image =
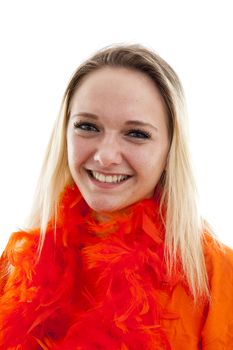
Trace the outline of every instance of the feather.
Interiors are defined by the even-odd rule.
[[[4,264],[8,263],[11,268],[2,290],[0,301],[0,350],[67,350],[92,350],[96,349],[137,350],[171,350],[166,333],[162,326],[162,319],[174,319],[178,317],[161,307],[158,292],[167,280],[164,258],[164,239],[165,231],[158,204],[155,199],[146,199],[135,204],[123,211],[116,212],[110,215],[107,222],[100,223],[82,198],[75,185],[66,188],[60,199],[56,236],[55,242],[52,221],[48,227],[41,257],[37,264],[35,260],[39,237],[39,229],[28,232],[18,232],[13,234],[3,255]],[[181,280],[178,268],[172,280],[165,284],[168,291]]]

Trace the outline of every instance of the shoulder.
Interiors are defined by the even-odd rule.
[[[233,308],[233,250],[229,247],[216,240],[213,236],[206,236],[204,244],[204,254],[209,283],[211,298],[212,303],[218,302],[223,303],[227,306],[227,303],[232,303],[232,310]]]
[[[226,276],[226,272],[233,283],[233,250],[229,247],[216,240],[212,235],[206,235],[204,239],[204,252],[205,260],[207,271],[210,281],[211,279],[220,278]]]
[[[35,258],[38,245],[39,235],[39,229],[28,231],[20,231],[12,233],[6,246],[1,256],[0,261],[0,293],[2,293],[7,285],[13,283],[13,279],[14,280],[29,274],[29,270],[32,269],[33,264],[32,263]]]
[[[10,237],[8,242],[3,252],[2,257],[3,260],[7,259],[12,265],[17,265],[18,261],[18,259],[23,255],[25,259],[28,256],[25,253],[33,252],[31,251],[37,248],[39,237],[39,229],[33,229],[35,230],[13,232]]]
[[[233,342],[233,316],[231,310],[233,310],[233,250],[225,245],[220,243],[210,236],[206,236],[204,244],[204,252],[207,271],[209,282],[210,293],[211,295],[207,315],[202,334],[203,345],[203,349],[212,349],[216,350],[221,349],[231,349],[231,345]]]

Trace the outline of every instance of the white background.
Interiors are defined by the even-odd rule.
[[[29,210],[34,189],[44,153],[53,124],[58,112],[62,96],[69,78],[81,61],[101,47],[114,43],[140,43],[154,50],[170,63],[180,77],[185,89],[190,119],[190,129],[191,149],[200,196],[200,202],[203,216],[212,224],[218,237],[225,243],[233,247],[232,201],[233,197],[233,156],[233,106],[232,102],[233,62],[233,20],[232,1],[184,0],[139,1],[133,0],[64,1],[0,0],[0,119],[0,250],[2,250],[11,232],[22,227]]]

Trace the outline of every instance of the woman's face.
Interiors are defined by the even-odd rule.
[[[156,186],[166,165],[166,161],[169,149],[169,140],[167,122],[167,117],[163,100],[153,81],[148,76],[141,72],[124,68],[110,67],[105,67],[88,74],[73,95],[70,106],[70,114],[67,131],[68,162],[72,177],[89,206],[97,212],[110,212],[124,208],[140,200],[152,197]]]

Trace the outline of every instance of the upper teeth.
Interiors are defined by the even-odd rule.
[[[95,171],[92,171],[92,176],[93,174],[94,178],[101,182],[114,183],[116,183],[126,179],[129,176],[125,175],[108,175],[106,176],[102,174]]]

